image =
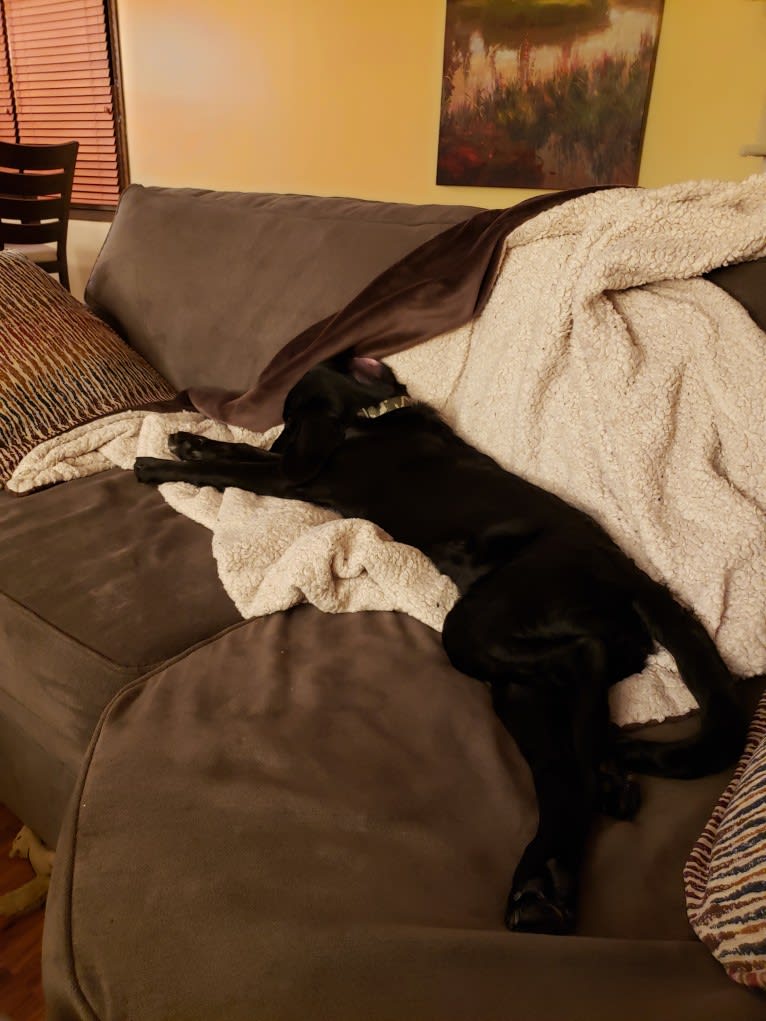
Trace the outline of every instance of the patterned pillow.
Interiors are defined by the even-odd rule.
[[[50,276],[20,254],[12,251],[0,251],[0,486],[6,482],[21,459],[36,445],[89,420],[126,408],[172,397],[175,391],[148,363]]]
[[[764,693],[752,722],[745,751],[733,777],[687,861],[684,872],[688,916],[696,933],[724,967],[729,977],[747,986],[766,988],[766,695]]]

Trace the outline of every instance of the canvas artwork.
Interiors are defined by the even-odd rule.
[[[437,174],[438,184],[558,189],[603,184],[636,185],[664,0],[447,0],[443,79]]]

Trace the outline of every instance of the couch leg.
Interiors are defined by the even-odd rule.
[[[29,913],[42,906],[46,900],[54,858],[54,852],[45,846],[29,828],[24,825],[13,841],[9,856],[26,858],[34,869],[35,877],[16,889],[0,897],[0,929],[4,928],[17,918]]]

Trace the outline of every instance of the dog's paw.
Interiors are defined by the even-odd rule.
[[[528,847],[516,872],[506,908],[505,923],[509,930],[529,933],[564,934],[571,932],[575,924],[575,883],[570,869],[555,857],[533,866],[529,858],[535,842]]]
[[[555,935],[563,935],[572,932],[575,923],[574,912],[565,902],[544,888],[547,884],[543,879],[531,879],[525,883],[523,887],[511,893],[507,905],[505,917],[505,926],[511,931]]]
[[[134,463],[134,473],[138,482],[151,485],[157,485],[166,480],[166,466],[175,463],[166,460],[149,457],[137,457]]]
[[[641,804],[641,789],[638,781],[633,777],[617,769],[601,769],[598,775],[597,808],[602,814],[618,820],[632,820],[639,811]]]
[[[182,460],[197,460],[204,457],[204,448],[208,442],[205,437],[187,432],[179,431],[168,436],[168,446],[171,452]]]

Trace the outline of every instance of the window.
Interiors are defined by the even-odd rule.
[[[120,79],[115,0],[0,0],[0,139],[24,143],[49,143],[76,139],[80,142],[72,196],[73,216],[84,210],[113,210],[128,178]]]

